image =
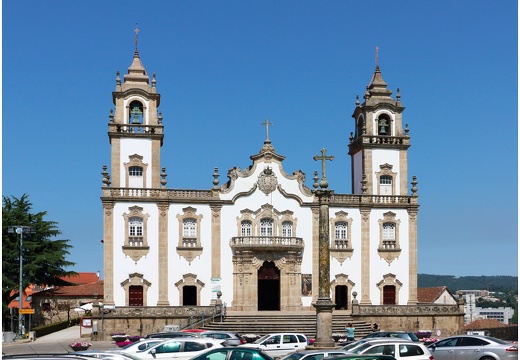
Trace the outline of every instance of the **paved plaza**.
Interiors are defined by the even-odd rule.
[[[2,353],[6,355],[15,354],[49,353],[62,353],[71,352],[72,350],[68,345],[74,342],[89,342],[93,345],[88,350],[103,350],[117,348],[117,346],[114,341],[91,341],[90,337],[80,336],[80,326],[78,325],[47,335],[43,336],[32,341],[25,339],[17,339],[13,342],[2,342]]]

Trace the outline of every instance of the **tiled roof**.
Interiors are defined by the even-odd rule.
[[[31,301],[27,301],[27,297],[31,296],[35,293],[41,290],[33,285],[29,285],[24,291],[22,295],[22,308],[26,309],[30,309],[31,307]],[[8,305],[8,308],[14,308],[18,309],[19,307],[19,300],[14,299],[16,300],[12,300]],[[11,296],[15,294],[13,293],[18,293],[18,290],[12,290],[11,292]]]
[[[78,272],[77,275],[76,275],[61,277],[61,279],[69,282],[75,284],[85,284],[97,282],[100,280],[98,274],[95,272]]]
[[[40,292],[34,295],[34,297],[86,297],[97,298],[102,299],[104,295],[104,281],[102,280],[96,282],[87,284],[72,286],[64,286],[58,287]]]
[[[479,319],[465,325],[464,328],[467,330],[476,330],[483,329],[481,330],[487,329],[503,327],[507,327],[508,325],[500,323],[497,319]]]
[[[445,290],[449,292],[449,291],[446,286],[439,286],[439,287],[417,288],[417,298],[419,303],[434,303],[441,295]]]

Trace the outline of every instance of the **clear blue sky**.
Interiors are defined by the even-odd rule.
[[[134,52],[134,28],[138,22],[140,57],[149,75],[156,73],[165,127],[162,163],[167,169],[168,188],[211,189],[213,168],[219,167],[222,184],[230,167],[247,168],[251,163],[249,156],[260,151],[266,130],[260,124],[267,118],[274,123],[268,134],[277,152],[285,156],[284,169],[289,173],[300,169],[307,174],[306,184],[311,188],[313,172],[320,165],[312,159],[324,146],[336,159],[326,165],[329,185],[338,193],[350,193],[349,133],[354,129],[353,113],[356,94],[361,98],[375,68],[375,47],[379,46],[379,64],[385,81],[394,94],[399,87],[412,142],[409,152],[409,176],[417,176],[421,207],[419,214],[419,273],[450,275],[518,275],[518,146],[518,10],[516,1],[450,0],[424,1],[274,1],[3,1],[2,174],[3,195],[19,197],[28,193],[36,211],[49,211],[46,219],[58,222],[64,240],[69,238],[73,247],[70,260],[76,262],[75,271],[102,271],[102,240],[101,167],[110,163],[107,123],[117,71],[126,74]]]

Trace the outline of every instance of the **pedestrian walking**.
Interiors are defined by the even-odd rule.
[[[352,324],[353,323],[348,323],[346,328],[345,329],[347,336],[347,341],[354,341],[355,339],[355,329]]]

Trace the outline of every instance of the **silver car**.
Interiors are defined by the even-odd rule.
[[[224,340],[223,346],[237,346],[248,342],[240,335],[234,332],[218,331],[205,331],[200,333],[199,332],[199,336],[203,338],[211,338],[215,339]]]
[[[358,354],[381,355],[388,355],[393,357],[398,360],[435,360],[431,352],[424,344],[401,339],[398,339],[401,341],[394,341],[389,339],[385,342],[376,341],[376,342],[369,341],[362,345],[348,351],[350,353]]]
[[[283,360],[319,360],[325,357],[335,356],[348,354],[347,352],[342,350],[336,349],[329,349],[327,350],[305,350],[294,352],[285,356],[280,359]]]
[[[518,360],[518,345],[488,336],[470,335],[460,335],[443,339],[429,346],[436,360]]]

